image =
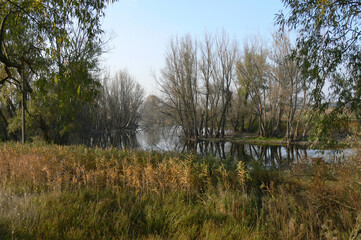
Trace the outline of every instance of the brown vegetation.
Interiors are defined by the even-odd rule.
[[[39,146],[8,144],[0,146],[0,203],[6,207],[1,210],[0,225],[0,236],[5,239],[10,237],[21,238],[21,232],[30,238],[45,238],[50,235],[53,239],[72,238],[70,232],[78,218],[83,219],[76,236],[93,224],[92,219],[86,215],[90,209],[99,209],[89,216],[101,221],[107,221],[112,230],[105,230],[102,225],[97,226],[109,238],[179,239],[184,234],[183,238],[214,239],[221,236],[237,239],[241,236],[251,239],[347,239],[352,235],[357,240],[361,207],[361,172],[359,154],[337,163],[328,163],[321,159],[305,159],[291,165],[288,170],[276,170],[266,169],[259,163],[237,163],[231,160],[204,159],[194,155],[148,152],[140,152],[112,149],[104,150],[79,147]],[[154,209],[145,217],[136,212]],[[45,228],[49,221],[56,223],[51,229]],[[88,230],[93,239],[98,233]],[[93,196],[90,202],[83,194]],[[61,215],[65,225],[59,225]],[[48,214],[59,211],[59,215]],[[30,211],[34,215],[24,214]],[[156,226],[153,221],[159,221]]]

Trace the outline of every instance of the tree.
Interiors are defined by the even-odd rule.
[[[96,76],[99,70],[99,58],[102,53],[103,46],[101,41],[97,41],[89,37],[88,33],[77,27],[76,29],[69,29],[69,37],[70,41],[67,48],[64,48],[57,52],[58,56],[55,66],[59,67],[49,72],[38,73],[39,78],[36,79],[32,85],[34,91],[30,94],[31,100],[29,103],[28,111],[33,128],[41,130],[42,135],[46,141],[64,144],[69,142],[70,136],[74,136],[83,131],[88,132],[85,128],[91,126],[83,123],[91,122],[90,107],[96,103],[96,99],[100,91],[100,85],[98,77]]]
[[[8,68],[22,68],[22,64],[32,65],[24,55],[30,56],[42,54],[46,57],[56,58],[55,53],[70,43],[69,32],[69,27],[76,26],[88,33],[89,38],[97,39],[102,32],[100,19],[104,16],[104,11],[106,4],[114,1],[105,1],[101,0],[93,1],[80,0],[74,1],[67,1],[51,0],[47,1],[13,0],[5,0],[0,2],[1,31],[0,36],[0,61]],[[24,46],[14,51],[7,51],[8,43],[10,42]]]
[[[47,1],[13,0],[0,1],[0,62],[4,72],[3,78],[0,81],[0,85],[9,84],[13,85],[22,92],[23,120],[24,125],[25,98],[27,99],[27,93],[31,93],[37,81],[44,81],[44,76],[48,77],[47,82],[50,83],[56,80],[58,75],[64,79],[63,76],[69,69],[70,63],[66,53],[74,38],[72,29],[76,26],[81,32],[86,33],[86,37],[89,42],[98,42],[102,33],[100,20],[103,15],[106,4],[114,1],[103,1],[99,0],[95,1],[80,0],[76,1],[67,1],[51,0]],[[76,61],[77,65],[81,61]]]
[[[200,136],[210,136],[223,137],[225,134],[225,128],[229,118],[228,113],[231,106],[232,96],[232,83],[234,82],[235,70],[235,64],[237,56],[237,46],[236,42],[230,42],[228,37],[224,32],[220,35],[215,37],[205,34],[203,41],[193,41],[191,37],[187,35],[179,39],[172,39],[166,56],[166,64],[161,72],[162,76],[158,82],[162,92],[163,92],[164,106],[163,110],[168,116],[172,117],[177,124],[182,127],[185,136],[189,139],[196,139]]]
[[[200,42],[200,55],[198,64],[200,83],[201,81],[201,87],[200,94],[202,95],[201,102],[203,111],[202,113],[200,131],[204,128],[204,136],[212,135],[213,129],[211,122],[212,118],[211,114],[215,112],[213,108],[215,105],[213,100],[215,100],[214,94],[216,94],[212,90],[212,85],[214,85],[214,60],[215,62],[214,53],[214,40],[212,36],[205,33],[203,41]]]
[[[93,127],[98,135],[109,135],[126,131],[134,131],[138,128],[141,115],[141,111],[143,106],[145,93],[144,89],[125,71],[119,71],[114,78],[109,81],[107,78],[104,80],[102,90],[99,96],[94,116]]]
[[[183,128],[184,135],[188,138],[197,138],[199,134],[198,130],[199,118],[197,114],[198,100],[199,102],[197,71],[197,51],[196,44],[188,34],[186,36],[179,39],[171,39],[169,49],[166,56],[166,66],[161,70],[162,77],[159,82],[164,98],[164,110],[167,115],[172,116],[176,123]]]
[[[162,103],[161,99],[154,95],[149,95],[148,97],[147,95],[144,105],[144,109],[142,113],[142,124],[141,124],[143,128],[148,129],[157,128],[166,124],[167,124],[165,117],[162,113],[161,109]]]
[[[361,2],[350,0],[335,0],[331,1],[325,0],[318,1],[304,0],[297,1],[287,0],[283,0],[284,6],[289,10],[289,14],[285,15],[281,11],[277,18],[277,22],[282,29],[286,26],[297,31],[299,35],[297,39],[297,50],[294,55],[302,66],[303,74],[313,86],[313,90],[312,95],[315,107],[321,107],[325,108],[328,106],[323,104],[327,100],[323,91],[326,81],[330,81],[333,99],[338,99],[338,109],[342,109],[346,106],[350,106],[356,112],[356,116],[360,121],[361,91],[361,73],[360,69],[361,55],[361,40],[360,42],[361,30],[359,27],[361,22]]]
[[[292,46],[288,34],[283,32],[273,33],[273,45],[271,57],[273,67],[271,74],[276,84],[279,88],[278,96],[280,104],[278,121],[280,121],[283,114],[285,114],[286,120],[286,129],[285,138],[289,141],[293,141],[297,139],[301,117],[306,106],[308,91],[307,92],[308,85],[302,75],[300,67],[298,65],[296,60],[291,58],[292,50]]]
[[[268,60],[269,52],[267,48],[263,46],[260,40],[256,39],[252,43],[246,42],[244,43],[243,52],[239,61],[238,62],[237,67],[239,83],[244,89],[246,102],[249,94],[252,104],[252,109],[255,115],[257,116],[259,125],[259,132],[260,136],[271,136],[273,133],[275,122],[268,117],[271,115],[266,112],[271,108],[266,105],[269,103],[268,98],[271,94],[270,74],[270,67]]]
[[[231,90],[231,86],[234,81],[235,73],[235,66],[238,55],[238,47],[236,42],[230,43],[228,36],[223,32],[216,40],[216,50],[217,60],[213,62],[215,63],[214,72],[215,78],[219,86],[220,93],[222,105],[217,128],[216,137],[224,137],[225,133],[225,127],[227,120],[227,114],[231,104],[233,94]]]

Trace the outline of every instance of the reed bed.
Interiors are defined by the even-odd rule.
[[[110,149],[104,150],[79,146],[64,147],[60,146],[37,146],[12,144],[14,145],[2,145],[0,149],[0,183],[1,187],[11,186],[15,188],[21,188],[25,191],[60,191],[90,187],[101,189],[108,187],[130,188],[145,192],[154,191],[163,191],[182,190],[197,193],[212,185],[222,184],[226,187],[244,185],[246,177],[244,167],[240,164],[236,165],[231,163],[226,164],[214,158],[207,161],[194,155],[150,152]],[[234,171],[229,171],[231,167]]]
[[[361,165],[358,153],[340,163],[327,163],[320,159],[309,159],[293,164],[286,170],[274,170],[265,168],[260,162],[239,162],[235,159],[220,160],[215,158],[205,158],[192,154],[147,152],[128,150],[87,148],[82,146],[24,145],[10,143],[0,145],[0,239],[222,239],[361,239]]]

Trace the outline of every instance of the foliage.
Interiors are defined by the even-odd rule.
[[[26,125],[31,127],[29,134],[38,135],[40,131],[47,142],[66,143],[71,132],[75,134],[75,130],[83,130],[81,121],[90,121],[89,113],[91,104],[95,102],[100,85],[95,74],[98,70],[99,56],[103,52],[104,42],[102,38],[101,19],[104,15],[105,6],[113,1],[52,1],[31,1],[25,0],[7,1],[0,2],[1,33],[0,38],[0,57],[2,77],[0,83],[3,99],[1,112],[3,129],[11,128],[9,134],[5,133],[5,139],[16,139],[16,131],[20,126],[19,117],[20,98],[10,91],[25,92],[28,102],[27,112],[30,122]],[[25,85],[24,89],[21,85],[22,81]],[[76,117],[79,121],[74,121]]]
[[[57,64],[61,67],[58,72],[53,72],[45,75],[38,79],[34,84],[34,90],[32,94],[28,109],[31,116],[30,121],[34,129],[40,129],[45,140],[57,143],[68,143],[69,133],[75,134],[80,132],[84,132],[85,122],[92,120],[89,111],[91,106],[95,104],[100,88],[100,84],[95,74],[98,68],[98,58],[102,52],[102,47],[100,42],[96,43],[95,40],[89,39],[88,34],[75,29],[71,44],[62,57],[64,62]],[[82,42],[78,41],[82,38]]]
[[[339,113],[335,111],[328,113],[324,113],[321,111],[312,110],[314,111],[308,111],[305,116],[309,123],[307,124],[311,125],[309,133],[309,140],[316,142],[321,147],[332,147],[336,145],[338,141],[342,139],[346,139],[347,135],[351,133],[350,123],[350,119],[348,115]]]
[[[330,90],[335,94],[331,97],[332,101],[338,100],[339,104],[346,107],[350,107],[355,111],[357,118],[359,118],[360,96],[360,51],[361,53],[360,36],[361,32],[359,28],[361,17],[360,13],[361,5],[359,1],[344,0],[326,1],[328,0],[317,1],[303,0],[299,1],[283,0],[284,6],[289,10],[289,14],[285,15],[281,12],[277,17],[277,21],[281,28],[287,26],[298,31],[297,44],[297,51],[294,55],[302,66],[304,75],[313,85],[313,91],[312,96],[314,101],[315,107],[324,109],[323,103],[327,102],[326,95],[323,91],[328,80],[331,84]]]
[[[103,17],[106,4],[115,1],[105,1],[101,0],[93,1],[86,1],[82,0],[65,2],[56,0],[44,1],[38,1],[21,0],[17,1],[1,1],[1,9],[2,27],[6,29],[6,32],[23,33],[21,34],[10,34],[2,35],[1,41],[10,41],[14,39],[7,39],[6,36],[22,38],[14,42],[18,44],[22,41],[29,44],[28,48],[34,48],[43,54],[47,54],[47,57],[56,58],[56,52],[59,52],[61,47],[67,47],[71,42],[69,30],[72,26],[76,25],[83,31],[87,32],[89,38],[96,39],[102,31],[100,19]],[[16,63],[20,60],[25,59],[19,59],[22,55],[15,52],[8,53],[13,55],[7,58]],[[39,41],[33,41],[28,35],[24,36],[24,30],[26,30]],[[5,46],[2,46],[2,54],[5,54]],[[8,64],[1,59],[4,64],[10,67]]]

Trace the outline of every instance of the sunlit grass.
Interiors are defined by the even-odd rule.
[[[349,239],[352,232],[357,233],[361,223],[361,164],[357,155],[340,164],[328,164],[319,159],[312,161],[307,160],[293,165],[287,170],[281,171],[264,169],[258,163],[240,163],[231,159],[222,161],[215,158],[204,158],[190,154],[161,153],[111,149],[104,150],[79,146],[64,147],[53,145],[34,145],[2,144],[0,148],[0,239]],[[355,222],[359,215],[359,223]]]

